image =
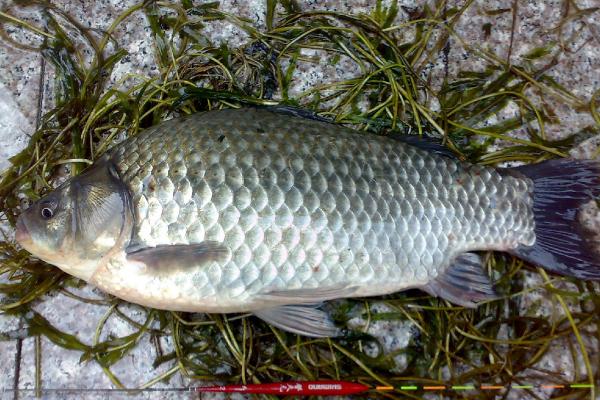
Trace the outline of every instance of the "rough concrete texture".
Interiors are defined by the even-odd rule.
[[[561,43],[560,50],[533,62],[536,67],[548,65],[553,78],[576,96],[579,112],[561,105],[551,96],[540,98],[535,89],[531,88],[531,95],[537,105],[544,104],[555,112],[556,119],[545,126],[549,138],[565,137],[595,123],[585,110],[592,95],[600,89],[600,20],[598,12],[580,12],[598,5],[596,0],[526,2],[520,1],[474,1],[454,28],[458,36],[471,46],[492,51],[500,58],[519,65],[532,49],[553,42]],[[0,41],[0,171],[8,165],[8,159],[25,145],[36,124],[41,78],[43,90],[43,111],[51,107],[53,96],[52,69],[47,66],[44,77],[40,75],[42,59],[37,53]],[[79,364],[80,352],[66,350],[42,338],[41,381],[45,399],[82,398],[82,392],[58,392],[51,389],[108,389],[113,387],[109,379],[94,362]],[[136,13],[116,30],[114,36],[129,54],[116,67],[111,79],[112,85],[121,82],[134,83],[136,75],[147,76],[157,73],[148,23],[141,13]],[[99,320],[108,307],[82,303],[57,293],[34,307],[58,329],[75,335],[85,343],[90,344]],[[0,341],[0,399],[13,398],[13,385],[15,373],[19,368],[19,399],[34,398],[35,367],[33,338],[22,341],[22,358],[15,364],[16,341]],[[481,70],[484,64],[478,56],[464,47],[457,38],[452,37],[446,54],[437,54],[423,70],[424,77],[435,90],[445,77],[454,77],[462,70]],[[86,26],[105,30],[118,15],[135,3],[134,1],[104,0],[93,2],[70,0],[52,2]],[[307,50],[306,55],[315,55],[316,63],[299,63],[291,93],[296,94],[309,90],[316,85],[351,77],[357,70],[351,61],[343,61],[334,66]],[[112,368],[127,387],[137,387],[167,369],[153,370],[154,347],[144,337],[136,349]],[[410,325],[404,323],[378,322],[370,325],[369,331],[379,338],[385,351],[395,351],[406,346],[410,337]],[[243,2],[229,0],[221,2],[221,9],[246,18],[260,30],[265,26],[266,2],[258,0]],[[539,368],[563,372],[565,380],[572,379],[575,366],[580,360],[573,361],[564,341],[557,344],[540,362]],[[299,2],[305,10],[328,10],[352,13],[369,12],[376,2],[367,0],[328,0]],[[246,33],[225,22],[215,22],[205,29],[214,43],[243,44],[248,38]],[[530,304],[537,303],[536,314],[558,318],[562,311],[548,296],[547,292],[541,288],[524,297],[523,308],[531,309]],[[117,318],[111,318],[101,334],[122,336],[131,332],[131,327]],[[198,398],[195,394],[172,392],[151,392],[137,393],[136,398]],[[9,25],[6,30],[9,37],[21,42],[39,44],[39,39]],[[94,399],[134,398],[129,394],[112,391],[87,392],[84,397]],[[0,1],[1,8],[40,26],[36,12],[22,14],[6,1]],[[598,140],[592,139],[572,153],[579,158],[594,155]],[[402,1],[397,23],[406,20],[408,12],[418,9],[422,2]],[[190,383],[177,374],[167,382],[154,385],[158,389],[184,387]],[[0,315],[0,332],[14,331],[20,326],[17,319]],[[542,287],[539,276],[530,274],[525,283],[526,287]],[[88,288],[78,294],[91,298],[103,298],[99,292]],[[589,343],[590,359],[598,361],[598,343]],[[447,9],[459,9],[466,3],[462,0],[449,0]],[[122,310],[136,320],[143,317],[135,307]],[[396,37],[410,37],[414,32],[406,29],[395,33]],[[514,116],[515,109],[508,108],[497,120]],[[397,355],[397,368],[400,373],[405,360]],[[542,398],[550,395],[550,389],[539,393]],[[570,16],[563,25],[558,24],[564,15]],[[364,322],[355,318],[353,324],[361,327]],[[385,306],[375,306],[373,310],[385,310]]]

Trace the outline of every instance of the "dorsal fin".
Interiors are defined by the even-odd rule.
[[[322,122],[334,124],[333,120],[323,117],[315,113],[314,111],[297,107],[286,105],[274,105],[272,106],[255,106],[257,108],[273,112],[278,114],[296,117],[317,121]]]
[[[423,150],[435,153],[439,155],[455,159],[458,157],[447,147],[443,145],[441,140],[436,138],[424,136],[412,135],[405,135],[393,134],[388,137],[401,141],[409,145],[417,147]]]
[[[447,147],[443,145],[440,139],[425,136],[407,135],[392,133],[393,134],[379,135],[375,136],[382,136],[397,140],[412,146],[444,156],[452,158],[457,158],[455,154]],[[297,117],[337,125],[333,120],[321,116],[315,113],[314,111],[287,105],[276,105],[272,106],[257,106],[257,108],[266,110],[283,115]]]

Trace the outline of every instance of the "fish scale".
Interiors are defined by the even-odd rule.
[[[190,244],[211,241],[221,242],[231,251],[225,262],[188,268],[163,276],[141,275],[126,285],[122,276],[132,273],[123,266],[116,266],[111,276],[99,277],[98,284],[108,287],[117,283],[126,291],[138,292],[149,305],[159,306],[167,302],[179,309],[193,311],[249,311],[261,305],[259,295],[268,291],[357,286],[357,297],[386,293],[425,284],[443,272],[457,255],[475,249],[506,249],[520,244],[531,245],[535,240],[530,183],[522,179],[432,153],[390,138],[363,134],[333,124],[281,115],[261,109],[227,110],[196,114],[163,123],[144,131],[116,147],[110,155],[131,195],[135,218],[131,242],[140,248],[161,245]]]

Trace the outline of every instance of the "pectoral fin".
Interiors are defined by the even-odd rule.
[[[132,250],[128,251],[127,260],[145,264],[149,270],[162,273],[184,270],[187,268],[197,267],[214,261],[223,262],[228,258],[229,251],[225,246],[218,242],[210,241],[206,241],[197,244],[181,245],[161,245],[154,247]]]
[[[477,307],[477,302],[488,300],[492,300],[498,297],[489,278],[485,273],[483,268],[481,259],[478,255],[471,253],[465,253],[456,258],[451,266],[433,281],[421,288],[433,296],[438,296],[458,305],[471,308]]]
[[[319,304],[303,304],[301,305],[286,305],[254,311],[254,315],[262,319],[268,323],[286,331],[310,337],[332,337],[341,335],[341,330],[335,326],[328,314],[318,308]]]

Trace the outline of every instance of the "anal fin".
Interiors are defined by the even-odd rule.
[[[431,295],[440,297],[453,303],[466,307],[473,308],[478,306],[477,302],[496,299],[498,296],[495,291],[489,277],[485,274],[481,259],[477,254],[471,253],[466,253],[459,256],[454,260],[453,264],[434,280],[421,288]]]

